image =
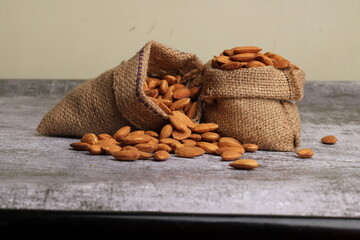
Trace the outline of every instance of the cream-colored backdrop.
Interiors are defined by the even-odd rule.
[[[182,51],[196,53],[204,63],[225,49],[236,46],[253,45],[260,46],[265,50],[281,54],[300,67],[306,72],[308,80],[360,80],[360,0],[177,0],[54,0],[0,0],[0,78],[21,79],[89,79],[131,57],[149,40],[155,40]]]

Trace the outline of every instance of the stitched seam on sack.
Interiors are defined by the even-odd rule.
[[[138,100],[142,103],[150,110],[155,114],[161,118],[166,120],[159,112],[146,102],[144,98],[142,98],[140,92],[141,92],[141,88],[140,84],[141,80],[141,74],[143,67],[143,62],[144,46],[139,52],[139,59],[138,57],[139,62],[137,71],[136,84],[136,96]]]

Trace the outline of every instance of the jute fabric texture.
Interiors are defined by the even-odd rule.
[[[219,124],[218,132],[223,135],[233,137],[237,139],[242,143],[253,143],[258,145],[260,149],[264,150],[283,151],[293,151],[297,149],[300,143],[301,125],[300,115],[296,103],[302,99],[304,94],[303,87],[305,79],[305,75],[303,71],[290,68],[284,70],[280,70],[270,66],[255,68],[249,68],[227,71],[212,68],[210,62],[206,63],[202,79],[202,99],[204,102],[202,121],[207,122],[214,122]]]
[[[43,118],[37,128],[38,132],[44,135],[74,137],[80,137],[87,133],[91,132],[96,134],[107,133],[113,135],[121,126],[129,125],[136,129],[155,130],[159,130],[163,125],[167,123],[167,115],[152,101],[146,96],[143,90],[143,85],[148,75],[161,77],[167,74],[180,75],[192,82],[200,83],[199,79],[203,66],[202,62],[198,59],[196,55],[179,51],[154,41],[150,41],[130,59],[111,69],[103,73],[95,79],[87,81],[74,88],[52,109]],[[201,113],[199,112],[196,117],[199,119]]]

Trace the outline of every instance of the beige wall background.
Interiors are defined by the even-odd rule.
[[[140,1],[136,0],[0,0],[0,78],[21,79],[87,79],[95,77],[106,70],[131,57],[149,40],[156,40],[176,49],[197,54],[200,59],[205,62],[211,59],[213,55],[217,55],[224,49],[238,46],[255,45],[284,56],[304,70],[308,80],[360,80],[360,0],[183,0],[179,1],[165,0]]]

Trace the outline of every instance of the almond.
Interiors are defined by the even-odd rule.
[[[241,47],[236,47],[231,50],[235,53],[234,54],[251,53],[256,53],[261,51],[263,49],[255,46],[243,46]]]
[[[219,56],[217,57],[216,58],[216,62],[220,65],[231,62],[230,57],[226,56]]]
[[[159,161],[163,161],[167,160],[170,156],[170,154],[166,151],[159,150],[161,151],[156,151],[153,155],[154,159]]]
[[[201,141],[202,139],[201,135],[200,134],[196,134],[194,133],[190,135],[189,138],[195,141]]]
[[[155,144],[141,143],[137,144],[133,146],[138,149],[140,151],[146,152],[149,153],[153,152],[157,150],[157,148]]]
[[[175,90],[173,94],[173,98],[178,99],[189,98],[191,94],[190,90],[187,88],[183,88]]]
[[[247,65],[246,67],[249,68],[258,67],[262,67],[266,66],[265,64],[259,61],[253,60],[254,61],[250,61]]]
[[[215,150],[215,154],[220,155],[224,152],[227,151],[233,151],[238,152],[242,154],[246,151],[241,147],[219,147],[219,148]]]
[[[185,123],[178,117],[174,115],[170,115],[169,114],[168,119],[170,123],[173,127],[175,129],[180,132],[188,132],[188,128],[189,129]]]
[[[212,132],[205,132],[207,133],[203,133],[201,136],[204,141],[212,142],[216,142],[220,137],[220,135],[216,133]]]
[[[199,147],[195,147],[186,146],[175,149],[175,153],[176,155],[182,157],[191,158],[199,156],[205,153],[205,150]]]
[[[296,152],[297,155],[301,158],[310,158],[314,155],[314,151],[310,149],[306,148],[302,149]]]
[[[114,138],[110,137],[111,138],[106,138],[99,141],[98,142],[99,145],[102,146],[106,146],[116,144],[117,142]]]
[[[183,139],[181,142],[186,146],[197,146],[197,142],[193,140],[189,139]]]
[[[98,139],[97,135],[96,135],[93,133],[88,133],[84,135],[83,136],[80,141],[82,142],[89,143],[87,144],[93,145],[98,143]]]
[[[102,146],[102,149],[106,154],[111,155],[115,152],[120,151],[121,151],[122,148],[119,146],[115,144],[112,145]]]
[[[145,131],[143,130],[135,130],[137,131],[133,131],[128,134],[128,136],[139,135],[144,135],[145,133]]]
[[[186,105],[190,102],[190,98],[183,98],[181,99],[180,99],[174,102],[173,103],[170,107],[170,109],[171,111],[180,110],[184,108],[185,108]]]
[[[167,81],[165,80],[161,80],[161,82],[159,88],[159,93],[163,95],[168,91],[169,85]]]
[[[220,66],[220,69],[225,70],[234,70],[239,69],[245,66],[246,65],[242,63],[244,62],[240,62],[236,61],[237,62],[229,62],[224,64]]]
[[[192,131],[188,128],[186,128],[186,130],[182,132],[175,129],[174,129],[172,133],[172,137],[177,140],[181,140],[189,138],[192,133]]]
[[[198,124],[193,122],[187,115],[179,111],[172,111],[172,113],[173,115],[184,123],[185,123],[188,128],[193,128],[197,126]]]
[[[169,115],[173,113],[172,112],[168,106],[166,105],[168,104],[166,104],[162,101],[158,103],[158,105],[165,113]]]
[[[236,160],[240,158],[241,158],[242,154],[242,153],[234,151],[224,151],[221,155],[223,161],[231,161]]]
[[[210,131],[209,126],[205,123],[201,123],[196,126],[197,127],[192,128],[192,131],[198,133],[204,133]]]
[[[156,149],[160,151],[161,150],[169,152],[173,151],[172,150],[172,149],[168,144],[160,143],[155,146],[158,148]]]
[[[259,148],[259,146],[255,144],[242,144],[242,146],[246,152],[256,152]]]
[[[232,168],[239,169],[250,170],[255,168],[259,166],[258,162],[256,160],[250,159],[240,159],[230,163],[229,166],[234,167]]]
[[[169,146],[173,143],[179,143],[179,144],[181,143],[177,140],[172,138],[162,138],[161,140],[160,138],[160,143],[163,143],[169,145]]]
[[[90,145],[89,149],[88,147],[88,152],[93,155],[98,155],[103,153],[102,146],[100,145]]]
[[[223,140],[219,141],[219,147],[242,147],[242,145],[238,142],[236,142],[231,140],[225,139],[221,139]]]
[[[128,146],[124,146],[121,150],[122,151],[139,151],[135,146],[127,145]]]
[[[158,89],[148,89],[150,90],[146,90],[144,91],[147,96],[149,97],[156,98],[159,94],[159,93]]]
[[[219,147],[214,144],[213,143],[200,141],[201,142],[197,142],[197,146],[203,149],[208,153],[210,154],[214,154],[216,149],[219,149],[217,148]]]
[[[275,68],[282,69],[289,67],[289,63],[290,64],[288,60],[284,59],[280,59],[282,60],[277,60],[273,61],[273,64]]]
[[[163,78],[163,80],[166,80],[170,86],[171,85],[175,84],[179,81],[178,80],[175,76],[169,75],[165,75]]]
[[[155,78],[148,78],[146,79],[147,87],[150,90],[152,90],[159,86],[161,82],[160,81],[159,79]]]
[[[266,65],[273,65],[273,61],[267,56],[261,53],[257,53],[256,60],[257,60],[265,64]]]
[[[70,145],[74,150],[83,151],[87,151],[88,149],[91,145],[85,142],[73,142],[75,143],[71,143]]]
[[[223,51],[223,54],[226,56],[230,56],[234,55],[234,49],[227,49]]]
[[[190,119],[194,119],[195,116],[197,111],[197,102],[193,102],[189,108],[186,112],[186,114]]]
[[[240,144],[241,145],[239,141],[237,139],[230,137],[221,137],[219,140],[219,142],[230,141],[232,141]]]
[[[185,145],[179,142],[173,142],[175,143],[171,143],[170,146],[173,152],[174,151],[175,152],[177,148],[184,147]]]
[[[257,56],[256,53],[239,53],[241,54],[236,54],[230,57],[231,60],[236,61],[242,62],[245,61],[249,62],[250,61],[255,60],[256,56]]]
[[[321,137],[321,142],[325,144],[335,144],[337,142],[337,138],[335,136],[329,135],[330,136],[326,136],[322,138]]]
[[[117,131],[114,135],[114,137],[116,141],[120,141],[130,133],[131,129],[131,127],[129,126],[125,126],[123,127],[118,130]]]
[[[193,87],[189,89],[190,91],[190,96],[188,96],[192,99],[196,98],[197,97],[199,92],[200,92],[200,87]]]
[[[173,131],[173,126],[170,124],[166,124],[161,130],[159,135],[159,139],[165,138],[169,138],[171,135]]]
[[[106,138],[112,138],[112,136],[108,134],[104,133],[97,135],[98,140],[102,140]]]
[[[145,160],[149,159],[149,158],[153,157],[153,153],[143,152],[144,151],[139,151],[139,153],[140,155],[138,159]]]
[[[163,95],[163,99],[167,99],[172,101],[173,99],[173,91],[168,89],[168,91]]]
[[[147,131],[146,131],[143,133],[152,137],[158,138],[159,136],[159,134],[158,133],[154,131],[149,130]]]
[[[148,142],[153,139],[148,135],[143,134],[141,135],[129,135],[124,138],[122,142],[125,144],[132,145],[134,145],[140,143],[144,143]]]
[[[116,160],[127,161],[133,161],[139,159],[140,155],[140,152],[138,151],[124,150],[126,151],[119,151],[112,154],[112,155]]]

